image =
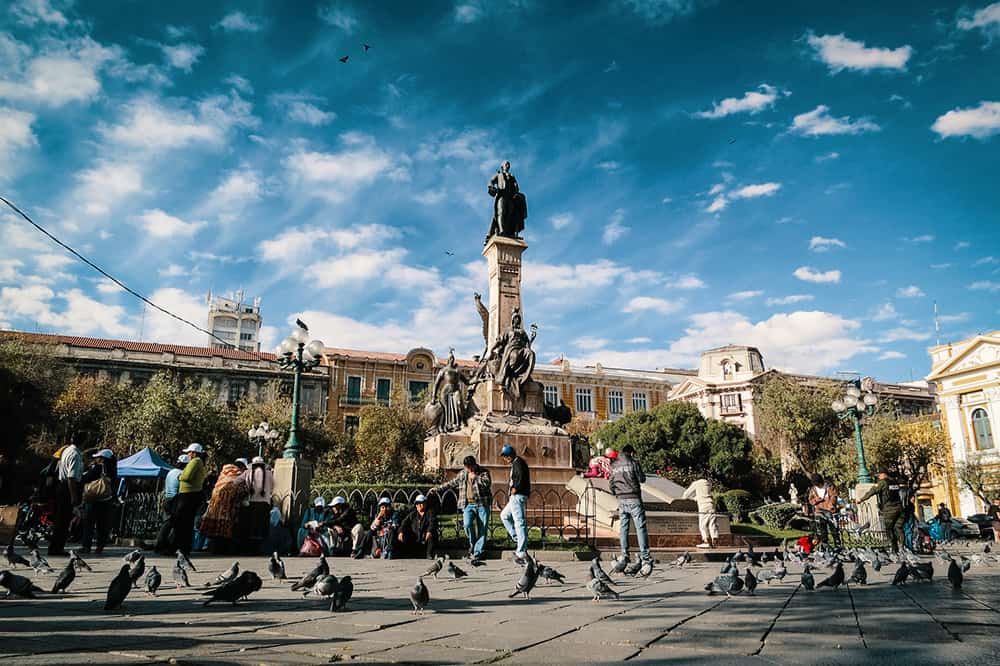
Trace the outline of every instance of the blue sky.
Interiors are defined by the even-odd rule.
[[[874,13],[869,3],[752,3],[686,0],[615,0],[605,3],[458,0],[414,3],[17,0],[0,7],[0,191],[73,245],[160,304],[203,324],[207,291],[261,295],[267,345],[275,345],[298,315],[330,346],[400,351],[419,345],[471,355],[482,347],[471,293],[486,290],[485,264],[479,253],[492,208],[484,186],[501,159],[510,159],[528,200],[525,317],[539,324],[538,355],[622,367],[693,367],[704,348],[730,343],[757,344],[772,367],[824,374],[849,368],[890,381],[922,377],[929,369],[926,347],[934,342],[932,302],[940,304],[942,341],[1000,328],[1000,158],[1000,4],[881,3]],[[0,262],[0,325],[21,329],[202,345],[207,337],[143,308],[5,211]]]

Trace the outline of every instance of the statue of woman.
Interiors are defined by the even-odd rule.
[[[513,407],[514,412],[520,412],[523,385],[531,379],[535,363],[535,353],[530,347],[537,334],[537,326],[531,325],[531,336],[524,330],[520,311],[515,307],[510,328],[495,340],[489,354],[495,361],[494,379],[501,387]]]
[[[463,386],[468,383],[458,367],[454,355],[454,349],[451,349],[446,364],[438,373],[435,379],[432,396],[432,404],[436,402],[441,406],[440,414],[435,421],[439,430],[445,432],[451,432],[461,429],[464,425],[467,417]]]

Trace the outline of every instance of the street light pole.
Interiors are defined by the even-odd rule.
[[[263,457],[262,447],[266,443],[271,444],[278,438],[279,434],[277,430],[271,429],[269,424],[264,420],[256,427],[252,427],[248,432],[248,437],[251,443],[257,445],[258,449],[258,456]]]
[[[282,457],[288,459],[298,459],[301,453],[297,435],[299,421],[301,382],[302,373],[319,365],[323,356],[324,346],[320,340],[313,340],[306,343],[308,339],[308,329],[301,324],[283,341],[280,347],[281,357],[278,364],[284,369],[291,369],[293,373],[292,413],[288,439]]]
[[[871,416],[875,413],[878,400],[873,390],[873,383],[868,379],[864,384],[864,391],[862,395],[862,388],[863,384],[861,380],[855,380],[845,393],[844,397],[834,401],[831,406],[837,414],[840,419],[851,419],[853,424],[858,460],[858,483],[872,484],[873,480],[866,463],[861,424],[864,416]]]

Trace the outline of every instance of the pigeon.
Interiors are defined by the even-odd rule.
[[[340,62],[345,64],[347,63],[349,59],[349,55],[346,55],[338,59]]]
[[[132,581],[130,575],[130,564],[123,564],[119,572],[111,582],[108,588],[104,611],[110,611],[119,609],[132,588]]]
[[[539,569],[539,576],[549,581],[555,581],[562,585],[565,581],[565,577],[552,567],[538,563]]]
[[[482,560],[477,558],[475,558],[470,561],[470,564],[474,567],[479,567],[487,565],[485,564],[487,563]]]
[[[682,568],[687,564],[691,562],[691,556],[689,552],[685,551],[682,555],[678,556],[673,562],[672,564],[677,567]]]
[[[414,614],[418,613],[423,614],[425,608],[429,603],[430,599],[428,589],[423,581],[423,577],[419,577],[417,582],[410,592],[410,599],[414,609]]]
[[[732,558],[732,562],[743,562],[746,558],[744,553],[741,548]]]
[[[85,569],[89,572],[92,572],[92,568],[79,556],[75,550],[69,550],[70,557],[70,561],[74,564],[78,571]]]
[[[330,574],[319,577],[314,585],[311,589],[305,590],[302,596],[306,596],[313,592],[318,596],[328,599],[334,594],[338,586],[338,581],[336,577]]]
[[[927,562],[925,563],[917,563],[909,567],[910,575],[919,580],[925,580],[932,583],[933,577],[933,566],[932,562]]]
[[[985,543],[983,547],[982,551],[985,555],[991,552],[991,547],[989,543]]]
[[[961,568],[955,560],[952,560],[949,566],[947,574],[948,579],[954,590],[961,590],[964,576]]]
[[[643,578],[647,578],[651,575],[653,568],[653,562],[650,558],[650,560],[643,560],[638,575]]]
[[[447,568],[447,572],[456,580],[468,576],[468,573],[463,570],[452,562],[448,562]]]
[[[769,585],[772,580],[781,580],[787,571],[785,569],[779,578],[778,571],[766,569],[761,569],[756,576],[758,582],[764,582]]]
[[[76,576],[76,568],[71,560],[64,569],[59,574],[53,586],[52,591],[53,594],[65,591],[74,580]]]
[[[444,557],[437,557],[434,562],[422,575],[422,577],[435,576],[433,577],[437,578],[439,572],[443,569],[444,565]]]
[[[816,588],[831,587],[836,590],[845,582],[845,574],[842,562],[837,562],[834,572],[828,577],[816,584]]]
[[[12,544],[8,544],[5,550],[5,556],[8,563],[12,566],[22,565],[27,567],[31,566],[30,562],[21,555],[16,553]]]
[[[509,594],[509,598],[513,598],[520,594],[526,599],[530,599],[530,593],[537,582],[539,574],[536,564],[529,554],[525,554],[526,565],[521,577],[516,584],[513,592]],[[610,581],[606,574],[602,571],[600,572]]]
[[[611,569],[611,573],[617,574],[621,574],[625,571],[629,564],[629,559],[624,555],[615,559],[615,563]]]
[[[193,563],[188,556],[184,554],[182,550],[177,550],[177,562],[179,566],[187,570],[194,571],[196,572],[197,570]]]
[[[638,574],[642,567],[643,563],[640,559],[635,562],[630,564],[624,569],[623,574],[634,577]]]
[[[299,318],[297,318],[295,322],[297,326],[303,330],[304,331],[308,332],[308,326]]]
[[[854,583],[862,585],[867,585],[867,571],[862,560],[857,560],[855,564],[852,574],[849,580],[850,583]]]
[[[147,594],[155,597],[158,590],[162,582],[162,576],[155,566],[152,566],[145,578],[145,586]]]
[[[906,579],[909,574],[909,567],[907,563],[903,562],[898,569],[895,574],[891,583],[894,587],[896,585],[905,584]]]
[[[707,584],[704,589],[711,595],[717,590],[725,593],[729,597],[733,594],[737,594],[743,589],[744,585],[743,581],[740,577],[735,567],[730,573],[717,575],[715,579]]]
[[[286,578],[285,566],[283,561],[275,550],[275,552],[273,552],[268,565],[268,570],[272,580],[285,580]]]
[[[744,577],[745,588],[748,594],[749,595],[753,596],[756,588],[758,584],[758,580],[754,575],[751,569],[748,568],[747,572]]]
[[[733,556],[728,556],[723,566],[720,570],[720,574],[726,574],[730,573],[730,572],[733,567]]]
[[[226,584],[235,580],[240,572],[239,561],[235,561],[228,569],[217,576],[213,581],[206,583],[207,587]]]
[[[354,588],[351,576],[344,576],[340,581],[332,599],[330,608],[331,612],[339,611],[345,608],[347,603],[352,597]]]
[[[261,589],[262,581],[254,571],[245,571],[234,579],[222,584],[215,588],[202,593],[209,598],[204,601],[203,606],[207,606],[214,601],[229,601],[234,607],[238,600],[247,598],[252,593]]]
[[[813,574],[811,572],[811,567],[807,564],[802,572],[800,580],[802,587],[810,591],[814,590],[815,586],[815,582]]]
[[[617,585],[607,574],[602,568],[600,564],[600,559],[598,555],[597,557],[593,558],[591,562],[590,570],[594,575],[594,577],[606,585],[612,586]]]
[[[136,586],[139,579],[145,571],[145,561],[144,557],[140,555],[140,557],[134,562],[130,568],[130,578],[133,586]]]
[[[2,571],[0,574],[0,585],[7,589],[7,597],[14,595],[25,598],[35,598],[35,592],[43,592],[43,590],[34,584],[28,578],[13,573],[9,571]]]
[[[137,548],[129,552],[124,555],[122,559],[122,563],[130,565],[137,561],[142,555],[142,550]]]
[[[188,577],[186,569],[182,566],[179,560],[174,565],[172,573],[173,580],[177,589],[184,587],[191,587]]]
[[[30,550],[30,566],[34,569],[36,573],[54,573],[54,571],[49,564],[46,558],[42,556],[37,549]]]
[[[588,571],[588,580],[587,587],[593,595],[592,601],[599,601],[606,596],[613,596],[617,601],[620,597],[619,593],[604,583],[599,579],[595,577],[593,571]]]
[[[302,589],[309,589],[313,587],[319,578],[329,574],[329,567],[324,555],[320,555],[319,562],[315,568],[306,574],[297,582],[292,585],[291,590],[294,591]]]
[[[368,44],[363,44],[363,46],[364,52],[368,52],[370,50],[371,46]]]

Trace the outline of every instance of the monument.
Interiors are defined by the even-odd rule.
[[[563,428],[565,417],[544,405],[543,386],[531,377],[536,361],[532,346],[538,331],[535,323],[525,328],[521,294],[522,256],[528,246],[521,236],[527,215],[526,199],[510,169],[510,162],[504,161],[486,188],[493,201],[493,214],[482,252],[487,262],[489,274],[488,306],[479,293],[474,294],[475,305],[483,322],[484,351],[476,357],[477,365],[467,376],[457,364],[452,351],[436,378],[425,414],[432,427],[424,447],[425,467],[443,470],[449,475],[459,471],[465,456],[473,454],[482,465],[490,469],[494,482],[494,492],[507,490],[508,466],[499,458],[499,450],[509,443],[531,468],[533,493],[540,495],[549,489],[562,493],[568,480],[574,475],[571,439]]]

